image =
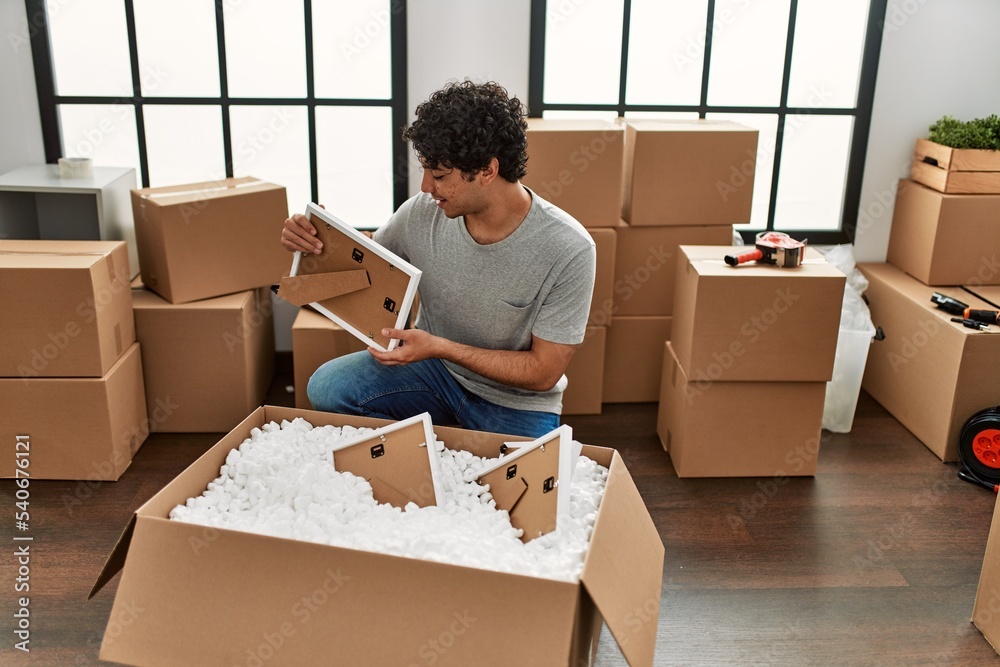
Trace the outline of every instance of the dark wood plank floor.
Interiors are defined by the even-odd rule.
[[[853,431],[843,435],[824,433],[817,476],[777,482],[767,479],[678,479],[655,434],[656,405],[607,405],[601,416],[567,417],[579,441],[619,448],[660,532],[666,551],[656,663],[662,665],[998,665],[1000,658],[971,623],[970,618],[995,499],[992,493],[957,480],[955,466],[943,464],[866,394],[862,395]],[[13,625],[15,564],[12,554],[14,486],[10,480],[0,481],[2,547],[0,565],[0,665],[79,666],[104,664],[97,658],[118,578],[88,602],[87,594],[131,512],[219,439],[217,434],[153,434],[121,480],[115,483],[33,482],[31,488],[32,531],[35,536],[31,574],[31,654],[14,651]],[[267,402],[292,405],[290,358],[279,354],[279,370]],[[607,666],[626,664],[605,628],[597,664]]]

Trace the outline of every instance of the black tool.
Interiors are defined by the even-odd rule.
[[[937,292],[931,296],[931,302],[944,311],[964,318],[987,324],[1000,324],[1000,311],[984,310],[978,310],[972,309],[969,305],[954,298]]]
[[[958,317],[952,317],[951,321],[963,324],[965,327],[977,330],[984,330],[988,328],[988,324],[971,319]]]

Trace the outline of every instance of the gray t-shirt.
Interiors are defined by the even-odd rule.
[[[595,276],[596,249],[593,240],[580,223],[559,208],[531,193],[532,201],[527,217],[513,233],[499,242],[480,246],[469,234],[463,217],[448,219],[426,192],[407,200],[374,236],[375,240],[423,271],[419,284],[420,306],[417,327],[434,335],[479,348],[505,350],[525,350],[531,347],[532,334],[553,343],[578,344],[584,340]],[[448,370],[464,388],[489,401],[509,408],[561,413],[562,393],[567,383],[565,376],[548,392],[534,392],[498,383],[451,362],[444,362]]]

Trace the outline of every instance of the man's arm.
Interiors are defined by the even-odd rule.
[[[539,392],[548,391],[559,381],[568,366],[577,346],[554,343],[532,335],[531,348],[521,351],[493,350],[469,346],[432,335],[422,330],[412,329],[405,330],[385,329],[383,335],[401,340],[401,345],[389,352],[382,352],[369,347],[369,352],[383,365],[402,365],[430,358],[438,358],[450,361],[494,381],[522,389]]]

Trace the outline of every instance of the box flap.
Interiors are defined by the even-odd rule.
[[[664,547],[640,495],[619,454],[615,452],[612,459],[605,492],[581,579],[630,665],[652,665],[655,649],[663,568]]]
[[[288,276],[281,279],[277,295],[282,299],[300,307],[312,303],[336,297],[370,287],[371,283],[367,271],[359,269],[310,275]]]
[[[88,601],[100,590],[124,567],[129,546],[134,532],[137,516],[133,514],[129,522],[116,543],[93,587],[88,595]]]
[[[197,183],[132,190],[132,193],[142,200],[146,200],[161,206],[168,206],[209,199],[213,199],[241,194],[251,191],[264,191],[283,187],[248,176],[237,178],[231,178],[218,181],[201,182]]]

